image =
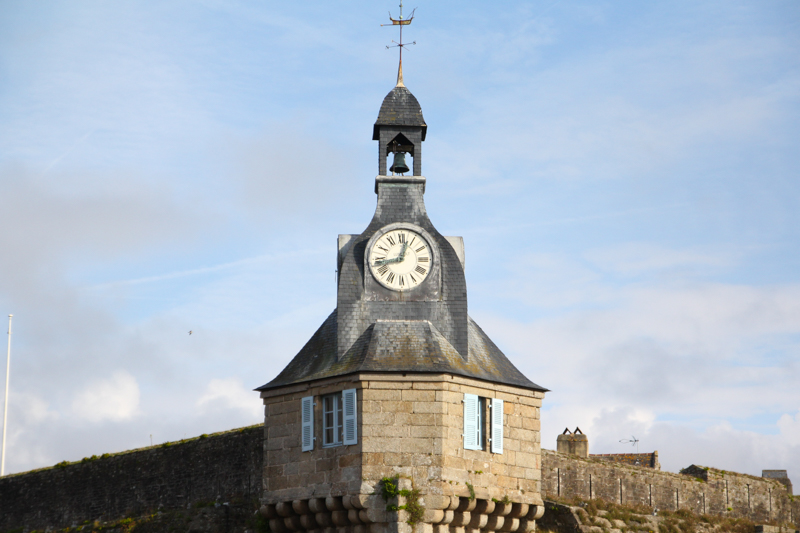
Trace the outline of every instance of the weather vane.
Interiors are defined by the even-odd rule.
[[[409,18],[405,19],[403,17],[403,4],[401,0],[400,6],[400,14],[398,19],[394,19],[389,11],[389,17],[392,22],[391,24],[381,24],[381,26],[399,26],[399,42],[392,39],[393,45],[387,45],[386,48],[399,47],[399,62],[397,86],[404,86],[403,82],[402,67],[402,52],[404,47],[411,45],[415,45],[416,41],[409,43],[403,43],[403,39],[402,35],[403,31],[403,26],[408,25],[412,22],[416,8],[412,12]]]

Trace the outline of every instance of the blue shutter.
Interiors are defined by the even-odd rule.
[[[301,447],[302,451],[309,451],[314,449],[314,425],[313,421],[314,415],[314,400],[313,396],[301,398]]]
[[[504,401],[499,399],[493,399],[491,403],[491,453],[503,454],[503,432],[504,410]]]
[[[479,405],[478,396],[471,394],[464,394],[464,448],[469,449],[476,450],[480,449],[480,444],[478,441],[478,411]]]
[[[357,401],[356,389],[349,389],[342,392],[343,410],[343,445],[349,445],[357,444]]]

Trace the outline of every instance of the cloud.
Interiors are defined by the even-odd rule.
[[[54,277],[62,275],[71,261],[88,256],[112,260],[155,251],[180,239],[191,240],[204,226],[203,219],[173,200],[168,187],[148,185],[130,174],[109,176],[102,173],[58,173],[46,178],[28,169],[17,166],[0,167],[0,180],[6,192],[0,198],[0,226],[14,229],[0,234],[0,245],[4,252],[0,257],[0,270],[10,283],[10,295],[28,295],[40,283],[53,284]]]
[[[625,243],[618,245],[589,251],[584,255],[591,263],[604,270],[627,276],[657,271],[698,267],[730,267],[735,259],[729,251],[714,251],[698,247],[694,249],[679,249],[669,248],[652,243]]]
[[[227,378],[223,379],[212,379],[208,384],[205,392],[196,402],[197,407],[204,411],[231,409],[241,411],[256,418],[263,413],[263,407],[257,393],[250,389],[246,389],[239,378]]]
[[[72,410],[78,417],[94,423],[106,421],[121,421],[128,420],[139,414],[140,392],[137,381],[134,376],[123,370],[114,373],[110,378],[93,383],[88,384],[87,389],[77,393],[72,403]]]
[[[782,468],[798,460],[797,440],[800,435],[800,416],[796,411],[800,398],[800,300],[800,284],[745,285],[708,280],[740,265],[739,255],[723,249],[697,247],[677,249],[635,243],[596,249],[579,257],[544,253],[512,264],[525,264],[525,268],[511,270],[502,300],[515,303],[505,315],[476,316],[484,329],[527,376],[548,389],[543,408],[543,441],[546,447],[555,447],[555,435],[566,427],[591,431],[596,451],[620,452],[619,438],[646,438],[669,458],[661,461],[674,470],[692,463],[756,472],[760,468]],[[512,318],[510,310],[531,319]],[[725,449],[716,463],[715,449]]]
[[[777,425],[780,431],[780,435],[790,444],[800,447],[800,408],[794,416],[788,413],[782,415],[778,421]]]
[[[294,224],[307,221],[309,213],[335,209],[336,205],[346,197],[348,190],[356,188],[354,160],[344,153],[345,147],[337,143],[334,136],[327,137],[306,132],[296,124],[276,123],[269,125],[268,131],[256,138],[241,139],[231,149],[230,155],[236,172],[232,177],[238,185],[239,198],[243,206],[258,219],[268,219],[285,226],[288,221]]]
[[[60,414],[50,408],[50,404],[43,398],[35,394],[18,391],[11,391],[9,397],[9,404],[14,407],[14,415],[19,420],[23,420],[27,423],[39,424],[41,423],[52,422],[60,418]]]
[[[799,80],[794,70],[778,70],[770,59],[788,53],[790,44],[769,33],[743,32],[734,36],[718,34],[718,27],[682,29],[681,37],[659,32],[645,39],[632,26],[631,13],[609,13],[614,25],[597,24],[597,31],[622,31],[630,38],[605,43],[596,49],[566,47],[559,32],[572,30],[560,20],[549,20],[550,30],[522,30],[530,35],[558,35],[553,41],[529,42],[520,48],[532,63],[527,70],[518,63],[486,62],[496,71],[482,71],[480,62],[464,72],[471,78],[461,84],[472,89],[455,101],[470,112],[458,113],[459,129],[448,137],[444,154],[433,163],[442,175],[469,182],[509,178],[593,182],[599,180],[634,180],[637,188],[644,181],[658,179],[680,180],[673,170],[680,168],[693,175],[699,165],[713,159],[718,165],[735,162],[736,146],[767,146],[788,134],[782,113],[794,108]],[[465,159],[463,146],[481,146]],[[485,39],[467,40],[468,46],[482,47]],[[448,54],[458,57],[459,52],[446,47]],[[460,46],[465,40],[449,37]],[[522,16],[514,26],[525,26]]]
[[[800,331],[800,286],[792,285],[760,288],[710,283],[675,288],[660,286],[634,286],[602,291],[606,296],[600,309],[569,308],[555,316],[528,323],[516,323],[505,320],[491,326],[490,331],[498,331],[507,350],[524,358],[522,363],[541,384],[555,390],[582,381],[584,390],[603,391],[607,402],[658,405],[660,413],[677,412],[698,415],[739,417],[778,407],[785,408],[800,399],[793,384],[800,378],[800,368],[796,363],[800,348],[797,338]],[[589,392],[577,395],[581,401],[592,401]],[[779,345],[783,348],[777,352],[768,349]]]

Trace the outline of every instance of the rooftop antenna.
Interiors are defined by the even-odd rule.
[[[405,19],[403,17],[403,4],[401,0],[399,7],[400,7],[400,14],[398,19],[394,19],[389,11],[389,17],[392,22],[391,24],[381,24],[381,26],[399,26],[399,42],[392,40],[395,45],[387,45],[386,48],[399,47],[399,64],[398,71],[397,86],[401,87],[405,87],[403,82],[402,63],[402,52],[404,47],[411,45],[415,45],[416,41],[409,43],[404,43],[402,38],[403,26],[408,25],[412,22],[416,8],[412,12],[409,18]]]
[[[631,439],[622,439],[618,442],[623,443],[630,443],[633,445],[631,446],[636,446],[637,451],[637,455],[639,453],[639,449],[638,445],[639,441],[635,436],[631,436]]]
[[[7,362],[6,375],[4,408],[2,440],[2,454],[0,460],[0,476],[4,476],[4,470],[6,451],[6,436],[7,422],[8,400],[9,387],[10,365],[11,332],[11,324],[13,315],[9,313],[8,340]]]

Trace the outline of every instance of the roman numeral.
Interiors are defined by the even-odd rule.
[[[415,250],[416,253],[418,253],[426,248],[426,246],[424,245],[420,247]]]
[[[416,238],[416,236],[414,236],[413,238],[412,236],[412,241],[410,241],[409,246],[413,245],[414,242]]]
[[[429,258],[427,257],[421,257],[417,259],[419,260],[417,261],[422,262],[428,262],[429,260]]]
[[[399,284],[402,288],[404,285],[404,277],[405,276],[401,275],[399,277]]]
[[[402,233],[400,233],[399,232],[398,237],[400,243],[405,243],[406,241],[406,235]]]
[[[392,283],[395,277],[394,273],[392,273],[390,272],[387,278],[387,283]]]
[[[417,283],[417,279],[413,276],[414,275],[409,273],[409,276],[414,283]]]
[[[392,246],[394,246],[396,244],[392,236],[387,236],[386,239],[391,245]]]
[[[377,269],[378,274],[382,276],[388,271],[388,266],[384,265]]]
[[[383,247],[379,245],[377,245],[377,249],[378,248],[382,250],[386,253],[390,252],[389,251],[388,249]]]
[[[426,269],[418,265],[415,269],[420,275],[424,275],[427,271]]]

